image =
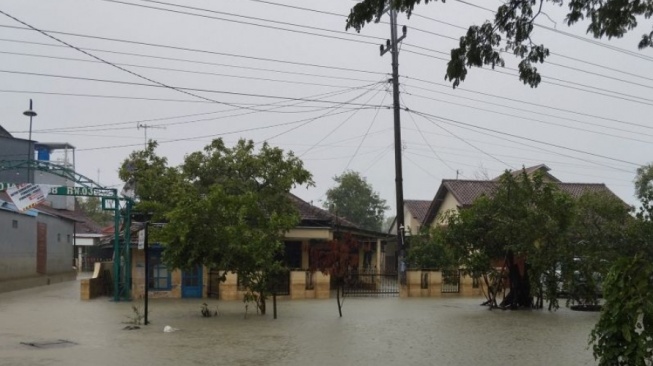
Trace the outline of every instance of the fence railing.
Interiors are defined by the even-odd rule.
[[[390,273],[371,271],[357,272],[359,271],[351,271],[345,280],[344,293],[347,296],[399,296],[399,287],[397,273]]]

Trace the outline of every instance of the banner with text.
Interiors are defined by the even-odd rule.
[[[25,183],[23,184],[9,185],[6,189],[6,191],[12,201],[19,211],[25,211],[44,201],[46,199],[50,185],[44,185]]]

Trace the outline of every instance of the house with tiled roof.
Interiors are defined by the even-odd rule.
[[[492,196],[499,186],[500,176],[490,180],[471,180],[449,179],[443,180],[432,200],[428,201],[428,206],[425,210],[420,223],[420,227],[435,227],[443,224],[441,219],[447,211],[457,211],[472,206],[476,200],[482,196]],[[402,291],[403,296],[415,297],[450,296],[481,296],[483,292],[481,283],[477,280],[466,275],[462,275],[459,270],[425,269],[415,268],[407,272],[407,285]],[[542,164],[510,172],[517,179],[524,171],[528,177],[539,173],[543,180],[557,185],[560,190],[575,198],[579,198],[585,193],[603,193],[615,196],[604,183],[572,183],[562,182],[550,173],[550,168],[543,164]],[[412,226],[407,209],[405,214],[407,227]],[[406,200],[404,205],[405,209],[411,205]],[[407,230],[407,236],[412,232]]]
[[[404,200],[404,213],[405,231],[405,235],[409,236],[418,234],[421,228],[422,224],[430,206],[431,202],[430,200]],[[396,235],[397,231],[396,222],[396,216],[390,227],[388,232],[393,235]]]
[[[358,269],[362,272],[374,272],[385,267],[387,262],[395,268],[393,251],[389,261],[385,250],[386,240],[391,239],[390,235],[364,229],[345,219],[313,205],[290,193],[289,197],[299,213],[300,221],[295,227],[284,234],[284,248],[283,257],[290,272],[282,274],[278,295],[293,299],[318,298],[330,298],[330,277],[319,272],[309,271],[311,258],[310,253],[313,248],[334,238],[340,233],[352,234],[361,244]],[[148,296],[155,298],[200,298],[215,297],[225,300],[242,300],[246,290],[239,285],[237,273],[227,273],[225,281],[220,280],[224,272],[201,266],[189,270],[167,269],[161,257],[166,246],[150,243],[148,250]],[[131,228],[131,268],[132,286],[131,293],[134,298],[143,297],[145,292],[145,252],[137,249],[138,233],[142,225],[134,222]],[[113,229],[104,231],[103,247],[112,249]],[[86,294],[94,293],[93,289]]]
[[[490,197],[499,185],[499,177],[492,180],[443,180],[423,219],[422,224],[433,227],[441,224],[438,220],[444,213],[450,210],[458,210],[472,205],[476,199],[484,195]],[[553,183],[562,191],[569,194],[572,198],[580,198],[583,194],[590,193],[604,193],[617,197],[604,183],[572,183],[562,182],[553,175],[549,173],[551,169],[543,164],[510,172],[516,177],[525,172],[528,176],[532,176],[537,173],[541,174],[544,180]]]

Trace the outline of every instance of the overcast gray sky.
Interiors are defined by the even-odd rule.
[[[163,0],[159,3],[136,0],[117,2],[98,0],[0,0],[1,10],[76,47],[153,81],[148,81],[98,61],[0,14],[0,124],[17,137],[28,138],[28,119],[22,115],[31,97],[38,115],[34,121],[33,139],[42,142],[69,142],[76,147],[77,171],[105,185],[120,185],[116,169],[132,150],[143,148],[144,135],[161,143],[158,152],[175,165],[220,135],[230,144],[244,137],[294,151],[314,175],[315,188],[294,190],[297,195],[319,206],[334,177],[349,169],[361,172],[394,210],[394,165],[389,56],[379,57],[379,46],[390,34],[388,23],[370,24],[359,34],[345,31],[345,17],[355,2],[348,0],[212,0]],[[413,112],[401,112],[404,155],[404,198],[432,200],[442,179],[495,177],[504,170],[545,163],[561,181],[603,183],[628,203],[634,204],[632,183],[637,166],[650,162],[653,132],[653,50],[638,51],[636,46],[642,33],[652,28],[649,20],[623,39],[597,42],[585,35],[586,23],[566,28],[563,8],[547,6],[532,40],[550,47],[550,63],[540,67],[544,81],[536,90],[523,85],[515,75],[516,59],[506,54],[507,70],[472,69],[460,89],[453,90],[444,78],[448,54],[468,25],[481,23],[493,14],[474,5],[495,9],[499,0],[467,0],[418,6],[410,21],[400,14],[400,24],[408,24],[408,35],[401,47],[400,60],[402,104]],[[155,86],[154,81],[185,89],[193,95]],[[138,122],[151,127],[137,130]]]

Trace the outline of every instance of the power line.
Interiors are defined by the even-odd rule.
[[[460,137],[449,130],[438,124],[433,122],[437,127],[443,130],[460,141],[480,152],[485,155],[498,162],[510,168],[512,168],[511,166],[500,159],[491,154],[490,154],[483,150],[472,144],[468,141]],[[408,112],[410,112],[411,111],[407,108],[404,109]]]
[[[317,142],[299,155],[299,157],[301,157],[309,152],[318,145],[325,140],[341,127],[352,118],[356,115],[358,111],[356,111],[349,116],[345,119],[337,126],[328,133],[325,135]],[[378,90],[375,94],[370,97],[365,103],[366,104],[370,104],[368,103],[382,91],[383,90]]]
[[[441,158],[428,141],[424,135],[424,134],[416,122],[412,114],[408,113],[412,121],[423,140],[427,145],[436,158],[451,170],[455,172],[457,170],[456,169],[452,167]],[[407,109],[406,104],[402,96],[401,98],[402,102]]]
[[[653,126],[635,123],[612,118],[605,117],[576,111],[553,106],[545,105],[508,97],[467,89],[461,87],[455,90],[497,98],[528,105],[569,113],[586,117],[608,121],[650,129],[653,129]],[[414,80],[433,85],[448,88],[446,89],[451,89],[450,85],[430,81],[409,76],[403,76],[404,78]]]
[[[162,67],[143,65],[124,63],[114,63],[117,65],[121,66],[141,68],[149,70],[154,70],[178,72],[185,73],[203,75],[208,75],[221,77],[242,79],[284,83],[300,85],[306,85],[338,88],[347,87],[342,85],[327,84],[277,79],[256,77],[239,75],[225,74],[210,72],[199,71]],[[25,53],[21,53],[0,51],[0,54],[5,54],[52,59],[67,61],[91,63],[102,64],[98,61],[79,59],[75,58],[63,57]]]
[[[553,65],[574,70],[599,76],[623,82],[641,86],[649,88],[653,88],[645,85],[628,81],[621,79],[587,71],[569,66],[555,63],[548,62]],[[619,94],[623,94],[590,86],[553,78],[549,77],[549,79],[579,85],[588,88],[601,90],[605,92]],[[415,45],[410,44],[406,44],[406,46],[429,51],[441,54],[448,55],[448,53],[441,51]],[[408,52],[423,56],[437,59],[445,61],[448,61],[448,59],[425,54],[409,50],[405,50]],[[587,92],[592,92],[592,91],[575,88],[565,85],[548,82],[548,83],[562,87],[566,87]],[[430,34],[447,37],[436,33],[422,30],[419,30]],[[624,94],[623,95],[633,98],[646,99],[630,95]],[[613,97],[615,96],[599,93],[597,94]],[[102,0],[107,1],[115,2],[115,0]],[[107,39],[103,37],[96,37],[94,38]],[[131,5],[141,6],[137,4],[133,4]],[[411,27],[411,29],[415,29],[415,27]],[[515,71],[517,70],[511,69],[509,69]],[[357,71],[363,71],[362,69]],[[498,72],[498,70],[492,70]],[[628,100],[627,98],[622,100]]]
[[[394,145],[392,142],[391,144],[387,146],[385,150],[384,150],[375,157],[372,162],[367,168],[363,169],[362,173],[366,172],[379,162],[386,154],[393,150],[394,149],[392,149]]]
[[[280,21],[264,18],[249,16],[204,8],[183,5],[153,0],[139,0],[142,2],[155,3],[157,4],[180,8],[206,12],[259,21],[268,22],[275,24],[289,25],[301,28],[341,34],[351,35],[364,38],[379,40],[384,40],[384,38],[356,33],[351,33],[343,31],[339,31],[331,29],[293,23],[284,21]],[[115,0],[100,0],[103,1],[150,8],[158,10],[171,11],[170,9],[151,7]],[[179,12],[186,15],[206,17],[202,15],[193,13]],[[221,20],[232,21],[227,19],[212,17],[209,18]],[[242,22],[245,24],[252,25],[257,25],[259,24],[247,23]],[[284,28],[275,28],[273,29],[288,30]]]
[[[309,76],[312,77],[362,82],[372,82],[371,80],[340,76],[326,75],[321,74],[292,71],[279,70],[267,68],[254,67],[221,63],[203,61],[179,58],[149,55],[139,53],[123,52],[92,48],[80,48],[84,50],[106,53],[131,56],[172,61],[196,64],[215,66],[239,69],[279,73],[291,75]],[[66,46],[62,45],[11,39],[0,38],[0,42],[9,42],[63,48],[67,48]],[[38,57],[33,54],[4,52],[9,54],[13,54]],[[88,62],[97,62],[89,60]],[[51,57],[56,58],[53,56],[46,56]]]
[[[551,125],[574,130],[579,131],[586,132],[609,137],[649,144],[652,142],[640,139],[612,134],[588,129],[576,127],[558,123],[531,118],[521,116],[492,110],[444,100],[440,99],[427,97],[416,94],[406,93],[416,97],[428,100],[442,102],[451,105],[455,105],[477,110],[511,117],[523,120],[535,122],[547,125]],[[637,133],[635,132],[628,131],[632,133]]]
[[[208,54],[232,57],[246,59],[286,64],[293,65],[319,68],[342,71],[346,71],[379,75],[386,75],[387,73],[360,69],[356,69],[331,65],[325,65],[299,62],[252,56],[215,51],[168,45],[146,42],[135,41],[122,39],[88,35],[76,33],[55,31],[49,30],[44,30],[44,32],[55,34],[84,38],[123,43],[136,45],[153,47]],[[0,28],[5,28],[30,31],[34,29],[21,27],[5,25],[0,25]]]
[[[118,99],[133,100],[156,101],[168,102],[191,103],[212,103],[207,101],[193,100],[170,99],[162,98],[152,98],[144,97],[128,96],[106,95],[76,93],[47,92],[41,91],[16,90],[3,89],[0,92],[1,93],[31,94],[49,95],[58,96],[67,96],[78,97],[95,98]]]
[[[370,131],[374,124],[381,109],[377,109],[367,129],[353,154],[350,158],[344,170],[345,171],[347,171],[351,163],[357,155],[361,147],[365,140],[368,136],[370,132]],[[387,94],[385,94],[380,104],[382,105],[384,103],[385,99],[387,96]]]
[[[39,129],[35,132],[40,132],[63,131],[83,129],[84,130],[107,126],[128,125],[132,125],[136,123],[140,123],[160,121],[166,120],[183,118],[222,113],[240,110],[241,109],[236,108],[218,111],[180,115],[165,117],[145,119],[135,120],[124,122],[116,122],[96,124],[90,124],[85,123],[81,126],[62,128]],[[363,88],[353,87],[338,91],[317,94],[309,97],[312,98],[319,98],[319,99],[331,97],[342,94],[347,93],[351,91],[365,89]],[[291,107],[297,107],[299,104],[306,103],[302,101],[286,105],[279,105],[282,103],[288,103],[285,101],[264,104],[257,104],[257,106],[276,106],[275,108],[271,108],[270,110],[280,108]],[[229,115],[221,118],[240,116],[248,114],[260,113],[256,111],[247,111],[236,115]],[[188,121],[178,122],[179,124],[188,123]],[[371,86],[380,83],[374,83],[366,86]],[[208,120],[218,119],[217,117],[212,119],[203,119]],[[25,131],[11,131],[14,132],[27,132]],[[189,121],[192,122],[199,121],[201,120]]]
[[[560,57],[578,62],[581,62],[593,66],[611,71],[638,78],[647,79],[645,80],[653,81],[653,78],[647,77],[644,75],[632,73],[626,71],[592,62],[569,56],[558,53],[550,52],[550,54],[556,57]],[[551,63],[548,60],[547,63]]]
[[[302,123],[300,127],[306,124],[322,118],[336,116],[352,112],[351,110],[337,111],[340,108],[337,106],[333,106],[331,111],[319,116],[293,121],[269,125],[237,130],[222,133],[203,135],[185,138],[180,138],[165,140],[158,140],[158,144],[187,141],[199,141],[214,137],[261,130],[290,125]],[[137,147],[143,145],[140,143],[133,144],[113,145],[89,148],[79,148],[75,151],[85,151],[104,150],[129,147]],[[1,156],[22,156],[25,154],[5,154]],[[368,91],[354,98],[356,99],[370,92]],[[280,136],[290,131],[285,131],[275,136]],[[100,137],[104,137],[104,135],[90,135],[88,136]],[[351,138],[340,141],[346,141],[353,138]],[[383,132],[382,130],[375,133]]]
[[[533,23],[533,25],[546,30],[579,40],[585,42],[602,47],[618,52],[649,61],[653,61],[653,58],[643,55],[634,52],[629,50],[620,48],[612,45],[608,45],[600,42],[596,40],[590,39],[567,32],[561,31],[557,29],[542,25],[537,23]],[[497,13],[494,10],[487,8],[462,0],[454,0],[460,3],[490,12],[494,14]]]
[[[342,37],[328,35],[286,28],[268,25],[254,23],[219,17],[176,10],[156,7],[152,6],[132,3],[115,0],[100,0],[102,1],[143,8],[168,12],[211,19],[240,24],[253,26],[301,34],[321,37],[365,44],[377,45],[379,42],[374,42]],[[215,11],[208,9],[197,8],[174,4],[157,2],[166,5],[192,9],[244,18],[253,19],[275,23],[281,23],[303,28],[339,33],[343,33],[349,35],[353,35],[349,33],[302,25],[298,25],[293,23],[280,22],[259,18],[251,17],[229,13]],[[383,38],[362,35],[358,35],[362,37],[378,39],[383,40]]]
[[[466,126],[481,130],[528,141],[540,144],[554,147],[600,158],[636,166],[640,166],[640,164],[599,154],[589,152],[564,146],[534,139],[509,133],[500,131],[463,122],[444,117],[416,111],[408,111],[416,114],[434,118],[444,123]]]
[[[500,107],[543,116],[569,121],[592,126],[596,126],[617,131],[653,137],[653,134],[648,134],[637,131],[633,131],[616,127],[609,126],[598,124],[595,122],[587,122],[576,119],[558,116],[538,111],[538,112],[531,110],[520,108],[498,103],[491,102],[473,98],[460,96],[438,91],[432,89],[420,87],[408,84],[404,84],[405,86],[433,93],[445,95],[451,97],[492,105]],[[452,103],[451,102],[438,99],[429,98],[419,95],[413,94],[417,97],[437,101],[448,103]],[[456,104],[475,109],[479,109],[478,107],[474,107],[462,104]],[[526,117],[517,116],[509,114],[505,115],[526,119]],[[621,136],[610,135],[608,136],[619,137]],[[643,142],[649,143],[649,141],[640,141]],[[500,113],[496,112],[492,111],[492,113]],[[532,120],[536,122],[540,120]],[[567,127],[567,125],[563,125],[563,127]]]
[[[418,164],[409,157],[410,156],[404,155],[403,157],[417,167],[428,175],[437,180],[438,180],[438,177],[437,177],[431,173],[428,169],[423,168],[422,166]],[[448,164],[443,161],[442,161],[445,165],[449,166],[449,164]]]
[[[62,75],[39,73],[27,72],[8,70],[0,70],[0,73],[4,73],[46,77],[85,81],[99,82],[123,85],[138,86],[161,88],[170,88],[170,86],[165,86],[157,84],[148,84],[133,82],[81,77]],[[299,101],[308,101],[320,103],[327,103],[331,104],[336,102],[328,101],[324,101],[312,99],[288,97],[284,97],[273,95],[247,93],[243,93],[208,89],[178,87],[174,86],[174,89],[184,91],[188,90],[197,92],[201,92],[221,94],[252,97],[273,99],[277,99]],[[239,106],[231,103],[217,102],[220,104],[231,106],[235,108],[254,110],[259,111],[257,109]],[[361,105],[359,104],[351,103],[351,105]],[[209,101],[212,99],[204,98]]]
[[[550,52],[550,55],[584,63],[593,66],[607,70],[638,78],[647,79],[645,80],[653,81],[653,78],[647,77],[643,75],[639,74],[631,73],[626,71],[585,60],[566,55],[556,52]],[[466,31],[469,30],[465,27],[461,26],[429,17],[414,13],[411,15],[417,17],[426,19],[435,22]],[[432,31],[433,35],[458,41],[460,39],[453,37],[448,37],[448,36],[433,32]],[[546,61],[547,64],[553,64],[558,66],[573,69],[575,68],[565,65],[555,64],[550,61]],[[633,51],[623,50],[625,52],[631,52]],[[421,31],[425,32],[427,31],[419,30]],[[604,45],[602,42],[600,45]],[[505,51],[500,51],[505,53]]]
[[[645,98],[627,94],[583,84],[559,79],[553,77],[547,76],[547,79],[558,81],[569,84],[579,86],[584,88],[561,84],[546,80],[541,81],[542,84],[547,84],[570,89],[594,94],[645,105],[653,106],[653,99]],[[516,75],[507,72],[492,68],[488,69],[481,66],[480,70],[508,75],[514,78]],[[405,51],[425,57],[447,61],[449,60],[434,56],[408,50]],[[518,70],[506,67],[505,69],[513,71],[518,71]],[[594,89],[596,90],[587,90],[589,89]],[[587,87],[588,89],[582,89]],[[611,94],[605,94],[607,93],[613,93]],[[636,98],[634,99],[628,99],[630,98]]]
[[[470,154],[468,149],[447,147],[445,151],[441,152],[442,155],[450,155],[470,158],[474,158],[478,155]],[[595,170],[598,168],[592,165],[571,163],[564,161],[559,161],[547,159],[547,164],[551,163],[552,164],[568,166],[577,169],[588,169]],[[525,155],[495,154],[493,155],[500,156],[518,161],[522,163],[525,161],[530,161],[538,163],[542,163],[542,159],[536,158],[529,158]],[[558,155],[557,153],[548,151],[544,149],[533,150],[531,149],[520,149],[520,151],[544,151],[548,153]],[[632,182],[630,179],[617,179],[612,176],[609,179],[617,181]],[[414,148],[414,150],[428,152],[429,150],[425,148]],[[631,173],[630,171],[618,169],[614,169],[613,167],[605,166],[611,170],[618,170]],[[457,150],[463,153],[459,153],[451,152],[451,150]],[[414,143],[418,146],[422,146],[423,144]],[[426,157],[432,157],[428,155],[419,155]],[[595,164],[590,161],[582,160],[588,162]],[[514,146],[509,148],[514,149]],[[604,175],[599,177],[604,178]],[[467,140],[474,141],[469,139]]]
[[[17,22],[43,35],[69,47],[77,51],[117,69],[136,77],[157,85],[164,88],[176,91],[180,93],[204,100],[211,101],[218,104],[227,105],[238,108],[251,109],[247,107],[244,107],[229,103],[217,101],[194,93],[171,86],[122,67],[114,64],[95,55],[83,50],[52,35],[29,24],[1,10],[0,13]]]
[[[204,139],[211,137],[221,136],[267,129],[283,126],[301,123],[308,121],[312,122],[318,119],[326,117],[333,116],[345,113],[350,113],[351,111],[346,111],[334,112],[330,114],[324,114],[319,116],[300,120],[269,125],[243,129],[220,133],[196,136],[192,137],[171,139],[158,141],[159,144]],[[142,146],[141,143],[134,144],[116,145],[99,147],[75,149],[77,151],[84,151],[103,150],[127,147]]]
[[[293,127],[281,133],[275,135],[271,137],[265,139],[264,141],[270,140],[285,134],[302,127],[316,120],[317,118],[315,119],[306,121],[306,122],[301,124],[301,125]],[[370,89],[362,94],[356,97],[351,99],[345,103],[354,101],[354,100],[358,99],[371,92]],[[336,109],[340,108],[338,106],[334,106],[335,110]],[[352,117],[350,115],[350,117],[345,120],[347,120]],[[362,105],[365,106],[365,104]]]
[[[529,152],[536,151],[541,151],[550,154],[568,158],[588,163],[613,170],[629,173],[633,171],[619,168],[595,161],[582,158],[537,146],[514,140],[504,136],[499,137],[482,133],[472,128],[461,126],[455,126],[461,129],[469,131],[486,136],[490,136],[499,139],[503,142],[507,141],[517,145],[526,147],[527,149],[520,148],[519,151],[525,151]],[[513,146],[508,146],[479,140],[467,139],[470,141],[475,141],[484,144],[497,146],[512,149],[517,149]],[[424,116],[420,116],[435,125],[436,123],[432,120]],[[436,132],[426,132],[432,134],[437,134]],[[438,134],[443,136],[442,134]]]

